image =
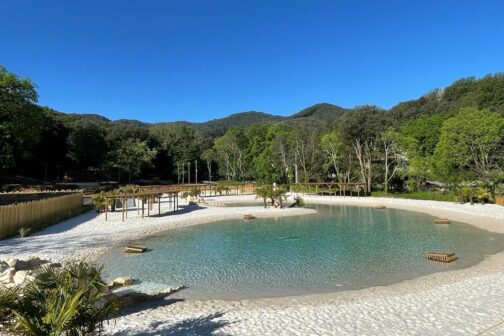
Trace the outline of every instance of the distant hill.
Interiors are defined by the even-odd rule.
[[[455,113],[460,107],[475,106],[479,108],[487,108],[492,111],[498,111],[504,114],[504,73],[497,73],[478,79],[472,77],[459,79],[444,89],[436,89],[419,98],[399,103],[387,111],[392,119],[399,123],[423,115],[443,113],[449,115]],[[318,126],[336,123],[350,110],[328,103],[317,103],[289,116],[280,116],[267,113],[254,111],[235,113],[223,118],[198,123],[182,121],[168,123],[182,123],[192,127],[202,135],[211,138],[221,136],[231,127],[235,126],[245,128],[258,123],[280,123],[292,126]],[[129,127],[135,127],[148,128],[154,124],[124,119],[112,121],[102,116],[95,114],[60,114],[71,121],[84,120],[111,126],[125,124]]]
[[[245,128],[254,124],[261,123],[277,122],[285,119],[285,117],[270,114],[262,112],[251,111],[249,112],[244,112],[232,114],[224,118],[216,119],[201,123],[187,123],[206,136],[216,137],[225,133],[228,128],[233,127],[238,127]]]
[[[290,119],[295,118],[314,118],[320,120],[331,120],[338,119],[348,110],[341,107],[332,104],[326,103],[319,103],[306,108],[291,116]]]

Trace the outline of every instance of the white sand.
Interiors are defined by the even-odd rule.
[[[483,335],[504,335],[504,310],[504,252],[489,257],[479,264],[466,269],[433,274],[389,286],[375,287],[357,291],[280,298],[233,301],[183,301],[177,302],[166,300],[125,312],[124,316],[114,320],[106,327],[109,334],[126,335],[475,335],[486,330]],[[14,239],[0,242],[0,255],[35,255],[56,259],[87,255],[95,257],[106,248],[120,244],[129,239],[138,238],[171,228],[228,218],[236,218],[248,213],[259,216],[295,215],[307,212],[301,209],[276,210],[250,208],[208,208],[182,214],[146,219],[129,219],[123,223],[119,219],[120,214],[114,214],[115,218],[104,223],[104,215],[96,216],[90,213],[49,228],[26,240]],[[461,222],[465,222],[490,231],[504,233],[504,207],[489,205],[464,205],[440,202],[386,199],[328,197],[304,197],[310,202],[346,204],[365,206],[384,205],[388,207],[423,212]],[[219,197],[218,201],[246,202],[254,197]]]

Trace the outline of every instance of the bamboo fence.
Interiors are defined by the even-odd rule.
[[[0,240],[18,234],[20,227],[31,228],[32,230],[42,228],[53,224],[77,214],[82,210],[83,202],[83,192],[73,193],[73,194],[33,201],[0,206]]]

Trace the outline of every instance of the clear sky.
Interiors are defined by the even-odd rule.
[[[345,107],[373,103],[388,108],[398,102],[418,97],[434,88],[446,86],[458,78],[504,71],[504,1],[500,0],[340,0],[324,1],[164,0],[88,0],[84,1],[62,0],[1,0],[0,5],[0,64],[19,75],[31,78],[38,86],[40,103],[64,112],[97,113],[113,119],[127,118],[148,121],[166,121],[181,120],[202,121],[252,109],[287,116],[317,102],[329,102]]]

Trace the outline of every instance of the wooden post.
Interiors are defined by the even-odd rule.
[[[108,219],[108,198],[106,198],[105,211],[105,218],[107,222]]]
[[[160,216],[161,201],[161,195],[158,195],[158,213]]]
[[[122,220],[124,223],[124,198],[121,198],[122,205],[121,209],[122,207]]]
[[[150,216],[150,211],[151,203],[150,198],[151,197],[147,196],[147,216]]]
[[[144,199],[146,198],[142,198],[142,220],[144,217]]]
[[[128,198],[126,198],[125,205],[122,205],[126,208],[125,209],[126,218],[128,218]]]

